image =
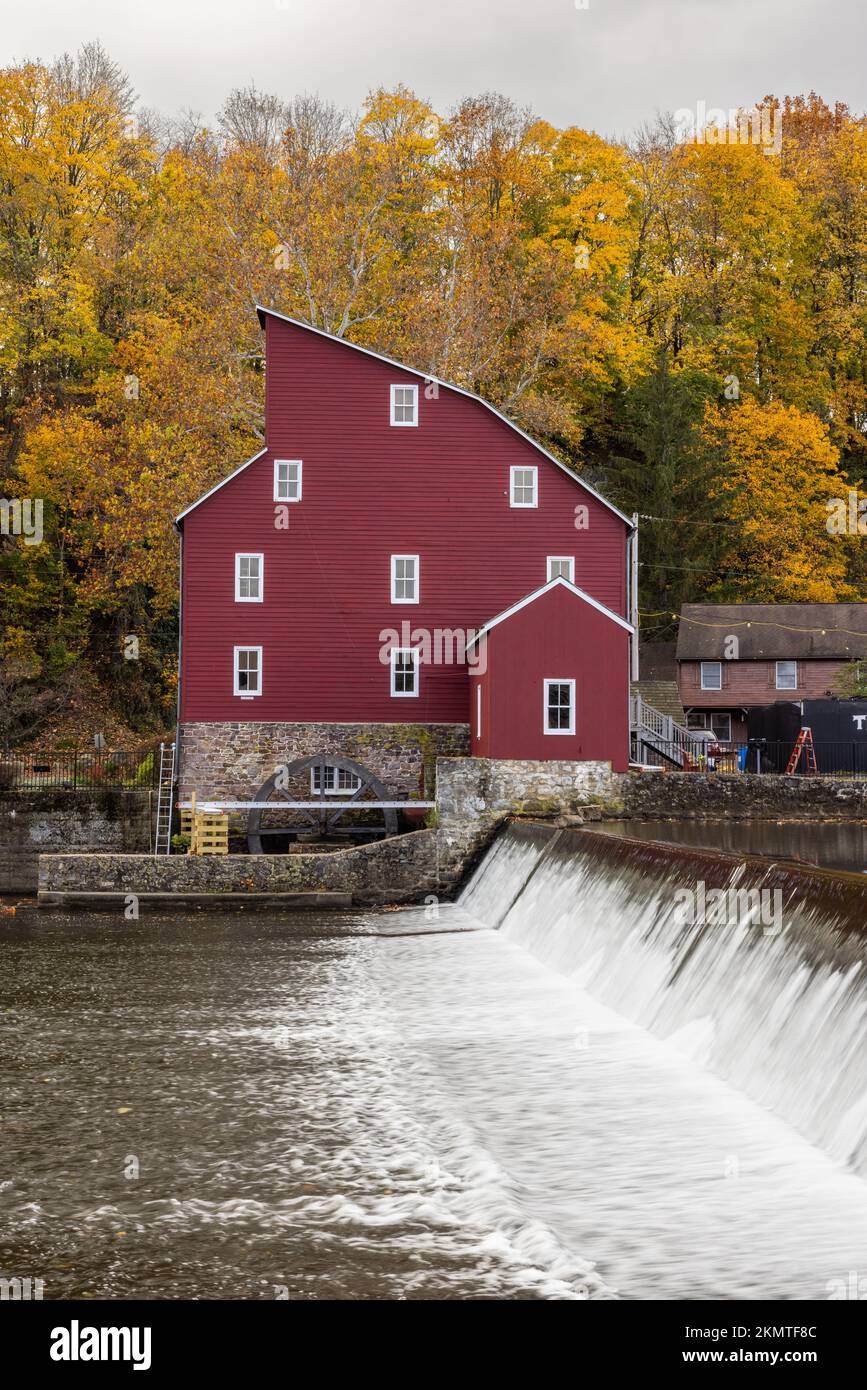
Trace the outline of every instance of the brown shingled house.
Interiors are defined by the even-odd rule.
[[[828,697],[839,693],[834,687],[842,668],[854,659],[867,658],[867,603],[843,604],[690,604],[682,606],[676,653],[679,692],[690,729],[712,729],[720,740],[739,742],[746,740],[746,710],[775,703]]]

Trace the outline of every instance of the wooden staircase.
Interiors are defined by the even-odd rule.
[[[700,766],[699,760],[706,750],[707,741],[686,728],[685,724],[647,702],[643,695],[632,693],[630,700],[630,738],[632,759],[640,763],[650,762],[686,770]],[[685,719],[680,707],[681,720]]]

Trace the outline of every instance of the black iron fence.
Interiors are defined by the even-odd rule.
[[[89,790],[103,788],[127,790],[155,788],[158,784],[159,770],[159,746],[124,751],[108,752],[57,751],[43,752],[0,751],[0,792],[23,792],[39,790]]]
[[[752,740],[748,742],[719,741],[685,747],[681,743],[669,742],[633,732],[631,751],[633,761],[646,765],[686,771],[732,773],[744,772],[785,774],[794,751],[794,741]],[[818,742],[814,745],[816,770],[810,768],[807,749],[802,750],[793,775],[818,775],[842,778],[867,778],[867,736],[860,741]]]

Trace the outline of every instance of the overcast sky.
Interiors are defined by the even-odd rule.
[[[844,100],[860,113],[867,108],[867,0],[576,0],[512,0],[0,0],[0,54],[4,63],[28,57],[47,59],[96,37],[129,73],[142,103],[171,113],[187,105],[211,120],[230,89],[251,83],[284,96],[316,91],[346,107],[357,108],[370,88],[405,83],[443,112],[460,97],[496,89],[558,125],[575,124],[608,135],[627,135],[658,110],[749,105],[764,95],[817,91],[829,101]]]

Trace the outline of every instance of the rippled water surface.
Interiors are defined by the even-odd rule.
[[[44,1278],[46,1297],[355,1298],[824,1297],[827,1280],[867,1266],[867,1185],[677,1048],[615,1013],[504,933],[486,929],[403,935],[426,924],[422,913],[311,917],[281,922],[221,917],[117,923],[108,917],[46,917],[30,907],[2,920],[0,943],[2,1166],[0,1173],[0,1275]],[[444,909],[437,927],[474,925],[466,915]]]

